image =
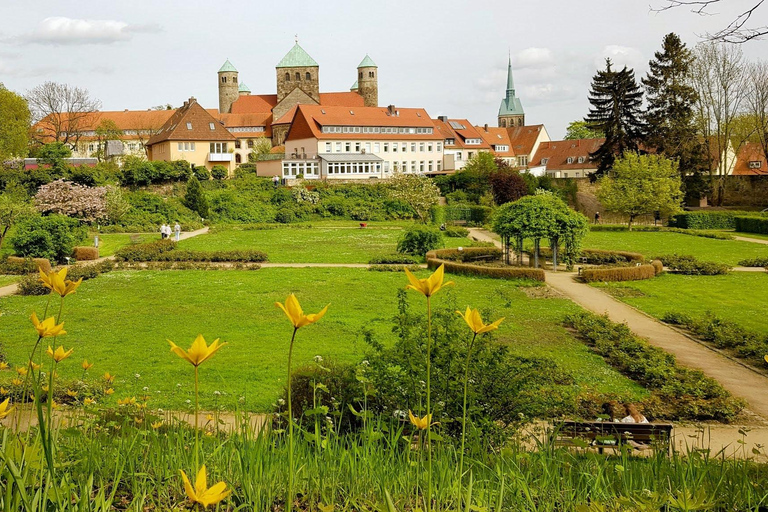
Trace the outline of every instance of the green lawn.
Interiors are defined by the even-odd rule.
[[[699,317],[709,310],[746,328],[768,334],[768,274],[756,273],[734,272],[723,276],[685,276],[666,273],[654,279],[640,281],[616,283],[596,284],[623,301],[655,317],[659,318],[669,311],[683,312]]]
[[[201,398],[203,407],[213,407],[217,402],[232,409],[240,396],[245,397],[245,408],[266,411],[275,400],[285,380],[290,324],[273,302],[284,300],[289,292],[296,293],[306,311],[315,312],[330,302],[328,314],[318,323],[299,330],[295,349],[294,366],[310,363],[315,355],[342,361],[358,361],[368,348],[361,339],[361,328],[370,329],[387,344],[393,340],[391,319],[396,312],[396,291],[407,284],[403,273],[331,268],[313,269],[272,268],[255,271],[124,271],[108,273],[84,283],[75,295],[67,297],[63,316],[68,334],[59,340],[75,350],[74,356],[59,366],[63,379],[81,377],[80,362],[84,357],[95,364],[91,372],[99,375],[106,371],[117,375],[112,401],[123,396],[138,396],[146,385],[153,398],[153,407],[182,408],[192,396],[192,367],[169,352],[167,338],[186,348],[199,332],[210,342],[217,337],[229,344],[201,368]],[[562,316],[578,309],[572,302],[559,298],[533,298],[512,282],[464,276],[450,276],[457,284],[435,298],[436,308],[455,297],[454,307],[472,306],[493,309],[494,315],[508,317],[498,332],[498,340],[509,344],[516,354],[549,356],[574,374],[579,384],[601,391],[643,397],[643,390],[608,367],[603,361],[561,327]],[[28,319],[33,309],[42,315],[46,297],[0,297],[0,308],[3,312],[3,348],[11,365],[24,364],[35,337]],[[421,308],[424,300],[413,291],[409,299]],[[10,380],[12,372],[5,372],[0,381]]]
[[[648,257],[676,253],[682,255],[692,255],[702,260],[709,261],[716,261],[735,266],[740,260],[759,257],[768,257],[768,246],[756,243],[731,240],[720,240],[668,232],[623,232],[597,231],[588,233],[583,243],[583,248],[589,248],[638,252]]]
[[[99,238],[99,256],[104,257],[113,255],[117,249],[129,245],[147,242],[160,239],[159,233],[139,233],[135,234],[117,233],[112,233],[108,234],[98,234]],[[97,234],[92,232],[89,236],[89,243],[93,243],[93,237]]]
[[[329,223],[318,226],[305,227],[291,226],[272,229],[250,230],[227,228],[214,229],[210,233],[181,241],[179,245],[183,248],[202,251],[225,250],[254,249],[266,252],[271,262],[280,263],[366,263],[374,256],[394,253],[399,239],[403,232],[402,224],[384,223],[374,223],[363,229],[345,224]],[[470,244],[467,238],[445,238],[446,247],[454,247]]]
[[[0,275],[0,287],[3,287],[16,282],[22,277],[18,275]]]

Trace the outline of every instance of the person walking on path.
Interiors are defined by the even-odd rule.
[[[181,227],[178,221],[176,221],[174,228],[175,237],[175,241],[178,242],[179,242],[180,238]]]
[[[280,178],[276,175],[272,178],[274,189],[278,188],[280,180]]]
[[[600,216],[599,212],[595,212],[594,219],[594,224],[600,224]]]
[[[166,234],[166,225],[167,224],[163,223],[160,228],[161,239],[165,239],[167,237]]]

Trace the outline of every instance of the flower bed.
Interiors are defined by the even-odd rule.
[[[261,251],[251,250],[205,251],[197,251],[185,249],[177,249],[176,242],[169,240],[160,240],[152,242],[125,247],[118,250],[115,254],[117,261],[134,262],[148,262],[152,261],[169,262],[261,262],[267,261],[267,255]]]
[[[642,264],[644,265],[584,269],[581,274],[582,278],[587,282],[610,282],[629,281],[649,279],[654,277],[658,274],[656,265],[651,264]]]
[[[442,249],[430,251],[425,255],[428,268],[433,269],[443,264],[445,271],[450,273],[492,277],[502,279],[528,279],[545,282],[545,274],[543,270],[526,267],[513,267],[509,266],[497,267],[486,266],[466,262],[478,258],[499,259],[503,253],[499,248],[481,247],[468,247],[461,250],[455,249]]]

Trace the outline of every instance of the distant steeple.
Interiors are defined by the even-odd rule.
[[[509,57],[508,66],[507,85],[506,89],[507,93],[507,97],[515,97],[515,89],[513,77],[511,58],[511,54]]]
[[[511,58],[511,54],[509,55],[508,68],[506,90],[506,94],[501,103],[498,114],[498,127],[504,127],[523,126],[525,122],[525,114],[520,99],[516,97],[515,87],[513,77]]]

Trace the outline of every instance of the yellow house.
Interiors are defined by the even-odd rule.
[[[157,133],[151,137],[147,143],[147,154],[150,161],[162,160],[166,161],[185,160],[196,166],[210,169],[215,165],[223,165],[231,174],[235,167],[233,155],[237,138],[231,133],[213,116],[192,97],[178,109],[174,113]]]

